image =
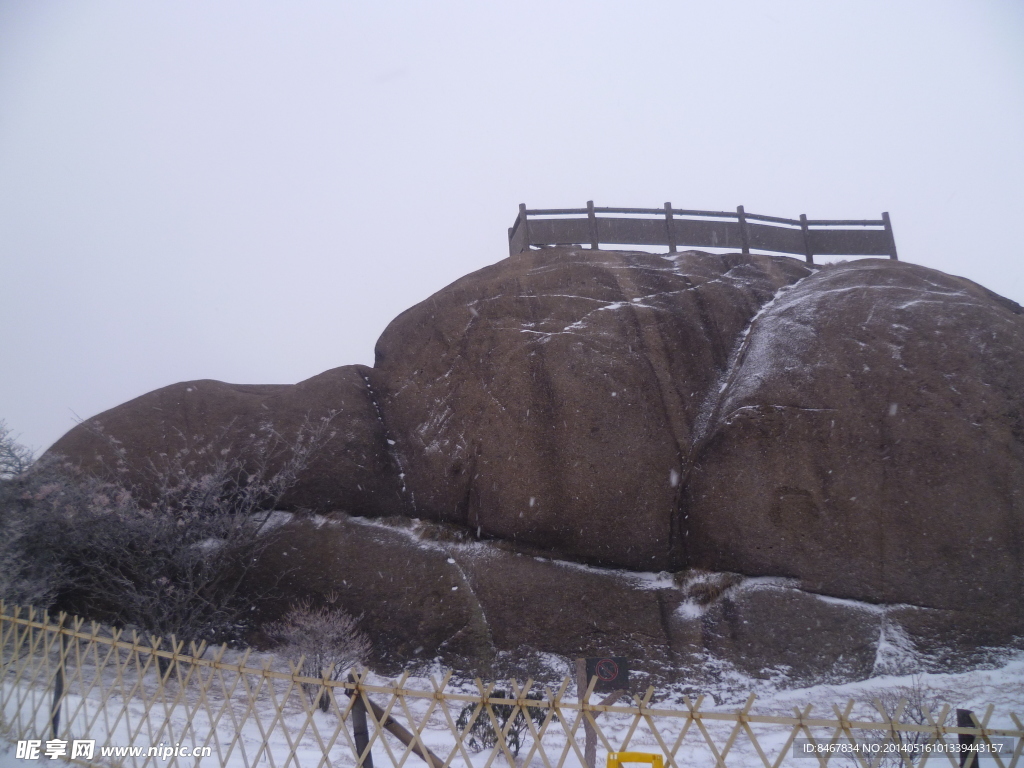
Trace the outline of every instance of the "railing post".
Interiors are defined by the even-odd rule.
[[[882,219],[886,233],[887,233],[890,245],[890,260],[898,260],[896,247],[893,230],[888,212],[882,212]]]
[[[595,215],[593,200],[589,200],[587,203],[588,218],[591,237],[591,248],[595,250],[599,248],[597,224],[596,221],[596,213]]]
[[[676,253],[677,249],[673,224],[673,220],[672,207],[670,202],[664,203],[667,232],[667,238],[670,253]]]
[[[525,203],[519,203],[519,226],[523,234],[523,251],[527,251],[530,250],[530,240],[527,216],[527,211]]]
[[[800,214],[800,221],[803,238],[803,243],[805,251],[805,260],[808,265],[813,265],[813,255],[810,243],[809,229],[806,214]]]
[[[737,213],[739,224],[742,252],[744,255],[749,255],[750,249],[750,245],[744,209],[742,205],[737,207]]]

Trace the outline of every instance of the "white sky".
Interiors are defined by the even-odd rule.
[[[1024,304],[1024,250],[1020,243],[1024,195],[1024,3],[1019,0],[800,2],[279,2],[0,0],[0,416],[30,446],[42,450],[82,418],[166,384],[200,377],[245,383],[290,383],[348,363],[373,364],[373,343],[393,316],[461,276],[507,256],[507,232],[520,201],[534,207],[605,205],[731,209],[786,217],[873,218],[890,211],[901,259],[966,276]]]

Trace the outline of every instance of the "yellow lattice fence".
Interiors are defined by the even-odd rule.
[[[594,679],[581,701],[569,676],[557,686],[454,681],[451,675],[383,681],[364,671],[339,680],[302,677],[299,665],[275,662],[271,657],[173,641],[172,646],[69,616],[56,617],[0,604],[0,723],[7,738],[45,757],[47,749],[85,765],[211,765],[282,768],[337,766],[490,768],[494,765],[580,768],[628,761],[636,752],[660,756],[666,767],[721,766],[861,765],[960,765],[960,737],[973,737],[988,765],[1015,766],[1022,763],[1024,727],[1016,713],[995,714],[992,706],[972,718],[972,727],[951,725],[949,704],[915,719],[906,716],[906,701],[890,712],[879,702],[834,704],[830,713],[813,714],[811,705],[786,713],[757,711],[753,695],[736,711],[707,708],[704,698],[661,698],[653,688],[609,704],[590,703]],[[886,751],[916,742],[918,753]]]

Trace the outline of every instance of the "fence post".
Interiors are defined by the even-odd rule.
[[[366,727],[366,711],[371,711],[375,720],[375,728],[378,732],[382,728],[394,736],[427,764],[428,768],[442,768],[445,762],[424,745],[420,734],[411,732],[405,728],[386,712],[368,698],[364,701],[361,687],[362,679],[357,681],[350,672],[349,681],[358,686],[348,694],[357,698],[352,707],[353,728],[357,750],[364,749],[368,741],[368,733]],[[367,759],[361,764],[365,768],[372,768],[371,754],[367,754]],[[360,749],[360,738],[367,739]],[[361,728],[363,736],[359,737]]]
[[[667,232],[667,236],[670,253],[676,253],[677,249],[673,224],[673,220],[672,207],[670,202],[664,203]]]
[[[589,200],[587,203],[588,218],[591,237],[591,248],[595,250],[599,248],[597,224],[593,201]]]
[[[737,207],[737,213],[739,224],[742,252],[743,254],[748,255],[750,246],[744,208],[742,205]]]
[[[888,236],[890,247],[890,260],[898,260],[896,247],[893,230],[888,212],[882,212],[882,219],[885,230]]]
[[[582,707],[589,703],[588,689],[589,683],[586,673],[586,660],[580,657],[576,662],[577,694],[581,709],[581,715],[583,719],[585,738],[584,758],[586,763],[585,768],[595,768],[596,760],[596,732]]]
[[[357,754],[356,759],[363,768],[373,768],[372,753],[366,752],[369,741],[365,704],[362,698],[361,691],[357,688],[352,694],[354,699],[351,711],[354,740]],[[354,677],[350,676],[349,681],[354,682]],[[361,757],[366,753],[365,758]]]
[[[806,214],[800,214],[800,221],[803,239],[803,243],[805,251],[805,260],[808,265],[813,265],[813,255],[810,243],[809,230]]]
[[[66,654],[66,645],[65,638],[61,630],[64,624],[65,614],[61,613],[56,627],[58,643],[59,659],[54,681],[53,699],[51,709],[51,727],[53,740],[58,738],[61,710],[63,701],[65,685],[65,675],[64,671]]]
[[[958,734],[958,744],[961,750],[959,760],[959,764],[962,768],[966,766],[978,766],[977,753],[963,748],[973,745],[977,737],[970,734]],[[971,710],[961,709],[957,709],[957,728],[972,728],[977,727]]]

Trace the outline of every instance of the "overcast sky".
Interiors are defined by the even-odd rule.
[[[901,259],[965,276],[1024,304],[1024,4],[1018,0],[799,2],[283,2],[0,0],[0,415],[27,445],[43,450],[76,422],[160,386],[201,377],[244,383],[292,383],[345,363],[373,364],[373,343],[394,316],[462,275],[507,257],[507,233],[521,201],[533,207],[600,205],[734,209],[783,217],[873,218],[890,211]]]

